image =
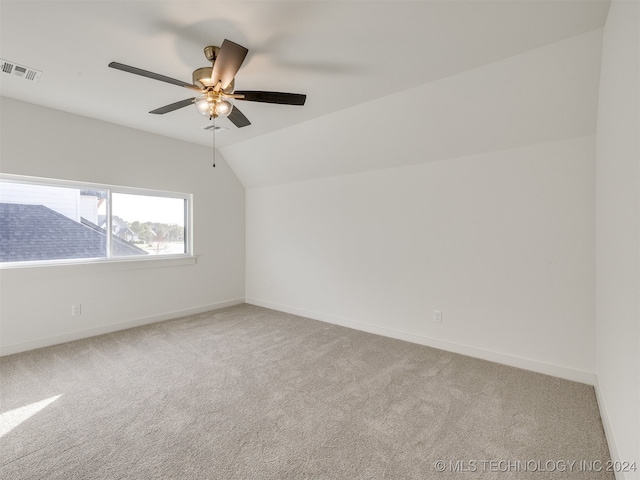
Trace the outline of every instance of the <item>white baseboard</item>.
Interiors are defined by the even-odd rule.
[[[263,307],[354,329],[410,342],[519,368],[591,385],[596,385],[596,379],[595,374],[501,353],[461,344],[436,339],[403,331],[336,317],[295,307],[291,307],[253,298],[238,298],[198,307],[130,320],[123,322],[96,327],[4,346],[0,347],[0,356],[8,355],[99,335],[189,315],[245,303]]]
[[[537,361],[456,343],[440,340],[425,336],[351,320],[336,317],[295,307],[285,306],[254,298],[246,298],[246,303],[325,322],[401,340],[485,360],[573,381],[590,385],[594,385],[596,381],[595,374]]]
[[[44,347],[104,334],[157,322],[168,320],[184,316],[201,313],[226,307],[244,303],[244,298],[239,298],[183,310],[170,312],[126,321],[113,324],[104,325],[54,336],[36,339],[26,342],[8,345],[0,347],[0,356],[4,356]]]
[[[594,386],[598,407],[604,430],[612,462],[620,462],[620,457],[613,430],[608,413],[605,400],[599,384],[596,377],[596,380]],[[633,477],[627,475],[623,472],[614,471],[616,480],[631,480]],[[636,476],[635,478],[639,478],[640,476]]]

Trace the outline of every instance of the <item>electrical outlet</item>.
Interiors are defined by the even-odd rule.
[[[442,311],[436,310],[434,310],[433,318],[434,322],[438,323],[442,323]]]
[[[71,312],[72,316],[80,316],[82,312],[81,311],[81,304],[76,304],[78,305],[72,305],[72,310]]]

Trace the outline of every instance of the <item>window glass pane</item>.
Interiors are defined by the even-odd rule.
[[[149,255],[167,255],[187,253],[185,228],[186,222],[186,199],[180,198],[118,193],[112,193],[112,256]]]
[[[103,258],[107,256],[106,245],[106,232],[99,225],[99,211],[105,208],[107,193],[103,190],[92,190],[0,181],[0,262],[41,261],[86,258]]]

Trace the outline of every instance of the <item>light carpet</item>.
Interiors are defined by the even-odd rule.
[[[0,477],[4,479],[312,479],[613,479],[613,473],[602,471],[610,459],[593,387],[544,375],[249,305],[223,309],[0,358]]]

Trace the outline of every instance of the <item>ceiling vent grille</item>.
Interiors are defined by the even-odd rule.
[[[41,71],[12,62],[2,59],[0,61],[1,69],[3,73],[8,74],[19,77],[32,82],[38,82],[43,71]]]
[[[212,125],[206,125],[208,126],[204,126],[203,129],[209,131],[213,129],[215,131],[221,131],[228,130],[228,128],[226,127],[221,126],[217,125],[216,126]]]

